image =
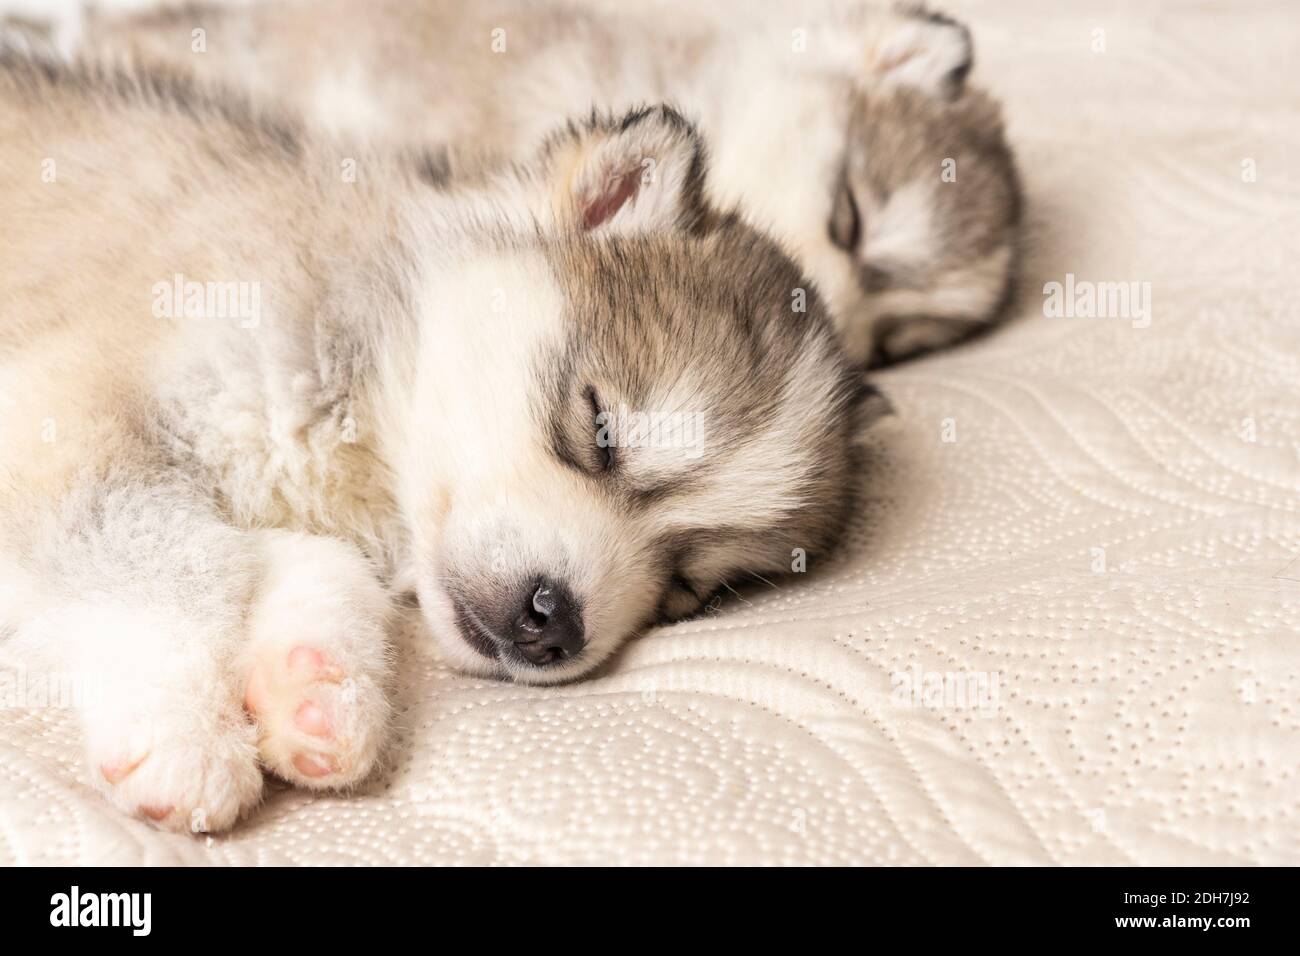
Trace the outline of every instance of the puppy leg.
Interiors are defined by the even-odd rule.
[[[392,667],[385,631],[389,597],[358,550],[339,540],[282,531],[268,531],[258,535],[266,571],[250,617],[250,640],[241,659],[241,672],[247,675],[243,702],[258,725],[258,748],[264,766],[286,780],[311,788],[330,788],[351,785],[367,776],[378,758],[390,714],[385,689]]]
[[[225,829],[258,800],[262,790],[254,731],[243,712],[233,664],[244,637],[244,617],[257,575],[255,539],[222,523],[205,500],[182,483],[148,482],[133,476],[82,487],[28,524],[11,560],[42,591],[24,602],[13,630],[13,647],[31,652],[27,659],[72,676],[84,730],[87,773],[92,784],[123,810],[169,829],[195,831]]]

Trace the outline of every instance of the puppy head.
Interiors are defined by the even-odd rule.
[[[549,144],[538,162],[516,172],[500,194],[529,208],[522,218],[511,208],[481,245],[438,273],[420,292],[421,343],[408,455],[400,478],[412,536],[415,583],[426,615],[446,657],[468,671],[551,683],[584,674],[647,624],[696,611],[727,580],[789,571],[800,554],[818,555],[831,544],[850,506],[861,389],[838,349],[812,287],[776,245],[732,217],[712,214],[699,199],[704,153],[692,128],[670,111],[659,109],[570,127]]]
[[[1018,181],[997,102],[964,84],[973,59],[970,37],[964,25],[914,6],[901,8],[871,37],[863,72],[853,90],[844,155],[832,185],[826,238],[848,261],[852,280],[840,286],[833,306],[840,316],[848,351],[880,364],[960,340],[995,317],[1007,294],[1014,262],[1021,203]]]

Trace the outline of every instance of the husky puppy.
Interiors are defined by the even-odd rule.
[[[536,158],[468,185],[430,185],[434,164],[404,156],[343,153],[299,128],[168,73],[56,66],[11,56],[0,61],[0,218],[6,229],[0,288],[0,633],[10,648],[92,683],[82,707],[91,776],[118,806],[172,828],[222,829],[259,798],[262,766],[303,787],[346,787],[369,772],[384,741],[390,664],[384,628],[392,588],[412,588],[444,656],[466,671],[545,684],[586,673],[647,623],[692,612],[729,577],[789,570],[792,550],[825,551],[850,508],[862,387],[838,348],[821,303],[777,245],[703,202],[704,150],[692,126],[666,107],[571,124],[549,138]]]
[[[267,98],[287,100],[326,128],[366,137],[450,143],[459,152],[520,156],[565,116],[587,113],[594,103],[618,111],[640,102],[675,101],[696,117],[714,152],[706,189],[715,203],[738,207],[785,242],[826,296],[846,348],[854,359],[872,364],[900,360],[955,342],[995,322],[1004,312],[1016,259],[1021,197],[998,106],[989,96],[965,86],[973,51],[966,27],[915,5],[880,11],[853,4],[817,13],[754,15],[751,4],[708,4],[699,11],[654,1],[597,10],[590,4],[509,0],[289,0],[247,9],[196,8],[104,22],[90,30],[94,49],[159,58],[245,85]]]

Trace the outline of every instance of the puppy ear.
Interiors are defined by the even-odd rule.
[[[703,188],[705,161],[703,144],[692,124],[666,105],[636,110],[618,118],[594,115],[582,125],[572,124],[549,141],[544,162],[553,219],[561,229],[602,234],[630,235],[658,231],[696,229],[706,216]]]
[[[909,87],[939,98],[950,99],[960,96],[973,63],[973,46],[968,28],[959,22],[916,3],[899,3],[887,17],[885,23],[873,33],[868,43],[864,84],[869,87],[892,86]]]

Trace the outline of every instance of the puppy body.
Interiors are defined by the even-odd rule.
[[[605,5],[495,0],[468,5],[450,0],[298,1],[248,9],[193,8],[101,24],[92,34],[93,50],[169,61],[208,76],[237,80],[269,100],[285,100],[322,127],[362,139],[449,143],[462,167],[524,154],[559,120],[600,107],[621,111],[642,102],[673,101],[697,120],[713,148],[708,187],[716,204],[741,207],[759,227],[775,231],[827,297],[847,351],[858,361],[878,363],[906,358],[960,339],[997,319],[1011,285],[1019,219],[1019,191],[997,106],[984,95],[964,88],[972,57],[969,36],[962,26],[914,7],[888,11],[844,3],[812,15],[775,6],[756,16],[752,5],[721,4],[687,12],[668,4]]]
[[[391,588],[414,589],[437,646],[467,671],[546,683],[583,674],[655,618],[692,612],[728,577],[788,569],[792,550],[825,551],[848,511],[859,392],[815,296],[792,318],[791,297],[809,285],[772,242],[702,202],[703,149],[690,125],[663,108],[571,125],[551,135],[533,160],[464,182],[435,184],[436,156],[358,152],[168,73],[64,68],[11,56],[0,62],[0,218],[8,228],[0,289],[0,633],[11,648],[83,682],[88,774],[121,808],[178,829],[226,828],[260,796],[262,767],[305,787],[345,787],[363,778],[379,757],[387,721],[385,617]],[[648,441],[637,416],[671,421]]]

